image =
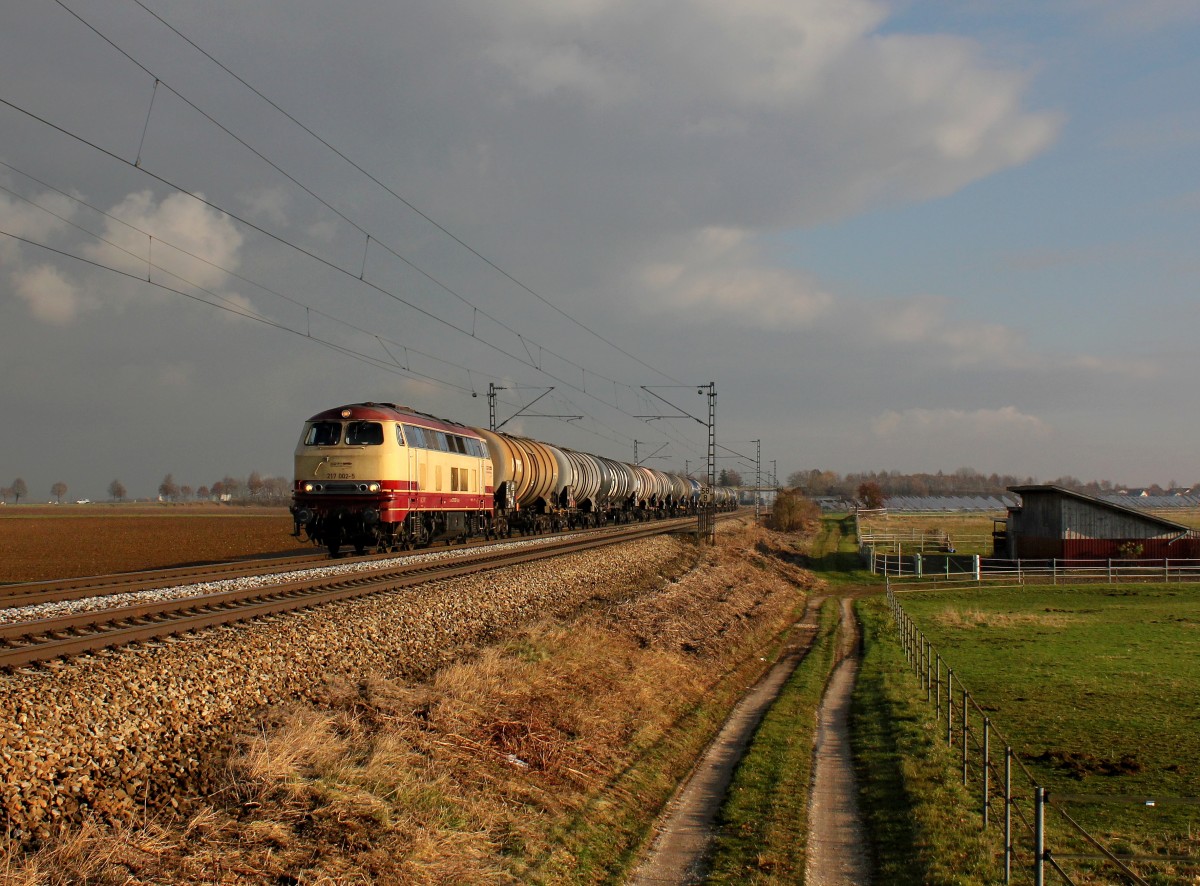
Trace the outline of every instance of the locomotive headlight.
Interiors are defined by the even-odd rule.
[[[378,493],[381,489],[381,484],[378,482],[373,482],[368,485],[368,491],[372,493]]]
[[[303,491],[307,493],[312,493],[315,488],[315,483],[307,482],[303,484]]]

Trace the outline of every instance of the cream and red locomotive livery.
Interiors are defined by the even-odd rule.
[[[694,512],[706,491],[696,480],[554,446],[527,438],[462,425],[392,404],[363,402],[328,410],[308,419],[296,449],[293,513],[297,535],[303,534],[336,555],[343,546],[383,551],[425,546],[435,539],[460,540],[599,525]],[[719,487],[712,491],[712,499],[720,509],[736,508],[736,490]]]

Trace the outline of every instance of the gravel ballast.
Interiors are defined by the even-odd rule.
[[[185,808],[212,786],[212,768],[233,736],[251,726],[264,706],[316,697],[332,680],[355,680],[372,671],[396,676],[424,674],[453,658],[463,647],[491,640],[535,618],[569,611],[596,597],[614,600],[686,568],[695,550],[673,538],[654,538],[291,614],[0,675],[0,763],[6,776],[0,786],[0,825],[13,839],[34,843],[93,813],[112,822],[127,821],[145,810],[170,806]]]

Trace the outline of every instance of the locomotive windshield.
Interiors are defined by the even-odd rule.
[[[378,422],[354,421],[347,423],[345,441],[347,445],[382,445],[384,440],[383,425]]]
[[[339,444],[341,433],[341,423],[337,422],[322,421],[312,423],[304,439],[304,445],[313,446],[330,446]]]

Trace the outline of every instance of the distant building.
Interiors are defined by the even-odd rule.
[[[1087,559],[1126,558],[1159,559],[1168,558],[1191,559],[1200,558],[1200,531],[1131,507],[1052,485],[1009,487],[1010,491],[1021,495],[1021,504],[1008,507],[1007,520],[994,531],[994,556],[1010,559]]]

